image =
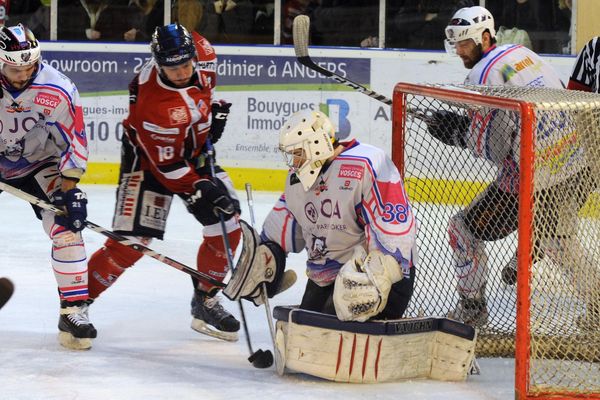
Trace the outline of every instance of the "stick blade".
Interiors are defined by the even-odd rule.
[[[304,57],[308,56],[309,33],[310,25],[310,18],[306,15],[299,15],[294,18],[293,23],[293,40],[295,52],[297,57]]]

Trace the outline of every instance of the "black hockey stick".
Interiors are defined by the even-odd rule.
[[[392,100],[383,95],[369,89],[362,85],[326,69],[321,67],[312,60],[308,53],[310,22],[310,18],[305,15],[297,15],[293,21],[293,42],[296,55],[298,62],[315,71],[337,82],[345,85],[355,90],[381,102],[388,105],[392,106]]]
[[[274,351],[276,355],[275,362],[277,371],[283,371],[284,366],[282,360],[282,358],[277,349],[276,343],[275,328],[273,324],[273,320],[270,306],[268,298],[267,289],[266,283],[263,282],[262,287],[262,291],[261,295],[265,310],[268,323]],[[255,223],[254,204],[252,192],[252,185],[246,182],[245,187],[251,222],[251,225],[254,229]]]
[[[14,291],[14,286],[12,282],[7,278],[4,277],[0,278],[0,308],[2,308],[8,301],[11,297]]]
[[[145,246],[135,242],[117,233],[113,232],[94,223],[86,220],[85,227],[112,239],[123,245],[143,254],[158,260],[193,277],[219,287],[225,287],[226,285],[210,276],[185,265],[169,257],[155,251]],[[21,190],[11,186],[4,182],[0,182],[0,190],[5,191],[15,196],[43,209],[48,210],[57,214],[64,214],[63,210],[47,202]]]
[[[269,368],[273,363],[273,355],[270,350],[263,351],[262,349],[259,349],[255,352],[253,351],[246,319],[244,310],[241,298],[238,302],[243,326],[246,337],[247,344],[250,354],[248,360],[255,368]],[[233,255],[228,236],[224,217],[222,212],[219,212],[219,216],[224,246],[229,268],[233,272],[234,270]],[[211,176],[216,179],[215,163],[214,156],[214,148],[209,138],[205,141],[206,146]]]

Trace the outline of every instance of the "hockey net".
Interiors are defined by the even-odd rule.
[[[462,86],[429,86],[400,83],[395,87],[393,103],[393,136],[392,157],[404,176],[405,184],[419,223],[418,237],[419,257],[415,290],[407,316],[445,315],[455,307],[459,300],[453,254],[449,241],[448,228],[451,218],[466,207],[494,181],[501,181],[504,189],[518,196],[518,211],[506,212],[494,208],[495,202],[489,202],[489,217],[497,223],[481,226],[487,260],[488,276],[485,290],[489,319],[478,331],[477,356],[482,357],[516,357],[516,398],[564,396],[600,398],[600,201],[595,179],[600,177],[600,99],[598,95],[581,92],[541,88]],[[441,110],[468,117],[470,122],[467,132],[474,137],[472,144],[475,151],[445,144],[428,132],[428,117]],[[485,138],[490,136],[490,128],[495,132],[509,132],[513,142],[507,147],[492,138],[488,145],[496,149],[485,148]],[[516,284],[511,284],[504,272],[514,256],[518,262]],[[489,152],[506,155],[502,169],[482,158]],[[516,169],[517,181],[507,183],[505,177],[507,163]]]

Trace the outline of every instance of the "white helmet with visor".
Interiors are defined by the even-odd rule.
[[[21,24],[15,26],[9,27],[4,26],[0,27],[0,63],[16,67],[33,65],[39,62],[41,58],[41,52],[39,43],[32,32],[26,27]]]
[[[497,35],[494,26],[494,19],[492,15],[486,8],[479,6],[460,8],[453,16],[445,31],[446,36],[445,45],[446,51],[450,54],[456,54],[455,44],[460,41],[471,39],[478,45],[482,43],[482,35],[487,29],[493,39]]]

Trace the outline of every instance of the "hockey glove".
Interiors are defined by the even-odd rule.
[[[223,133],[227,120],[228,116],[230,112],[230,108],[232,104],[222,100],[218,102],[212,103],[211,107],[212,117],[212,121],[209,133],[213,144],[217,143],[221,137]]]
[[[238,300],[242,298],[253,301],[256,306],[262,304],[263,283],[266,284],[267,296],[271,298],[289,288],[296,281],[296,275],[292,270],[284,272],[286,261],[286,253],[277,243],[270,241],[261,242],[258,233],[244,221],[239,219],[243,235],[242,252],[229,282],[223,292],[230,300]]]
[[[74,232],[78,232],[84,229],[85,225],[84,224],[87,217],[87,199],[86,194],[76,187],[65,192],[59,191],[54,194],[54,205],[63,208],[66,212],[66,214],[55,216],[55,223],[65,227]]]
[[[196,192],[186,199],[188,211],[189,211],[193,214],[201,213],[203,208],[205,208],[208,202],[212,207],[213,212],[217,217],[221,213],[227,215],[231,215],[235,213],[235,206],[227,190],[221,182],[217,180],[216,182],[208,178],[204,178],[195,183]]]
[[[465,147],[466,145],[465,135],[468,129],[470,121],[468,117],[461,115],[451,111],[443,110],[433,112],[431,116],[428,116],[427,124],[429,133],[433,136],[447,145]]]
[[[333,299],[337,317],[343,321],[356,321],[363,322],[382,312],[386,305],[392,284],[400,281],[403,277],[399,265],[394,258],[379,251],[375,250],[367,254],[360,246],[355,252],[354,256],[339,271],[335,281]]]

